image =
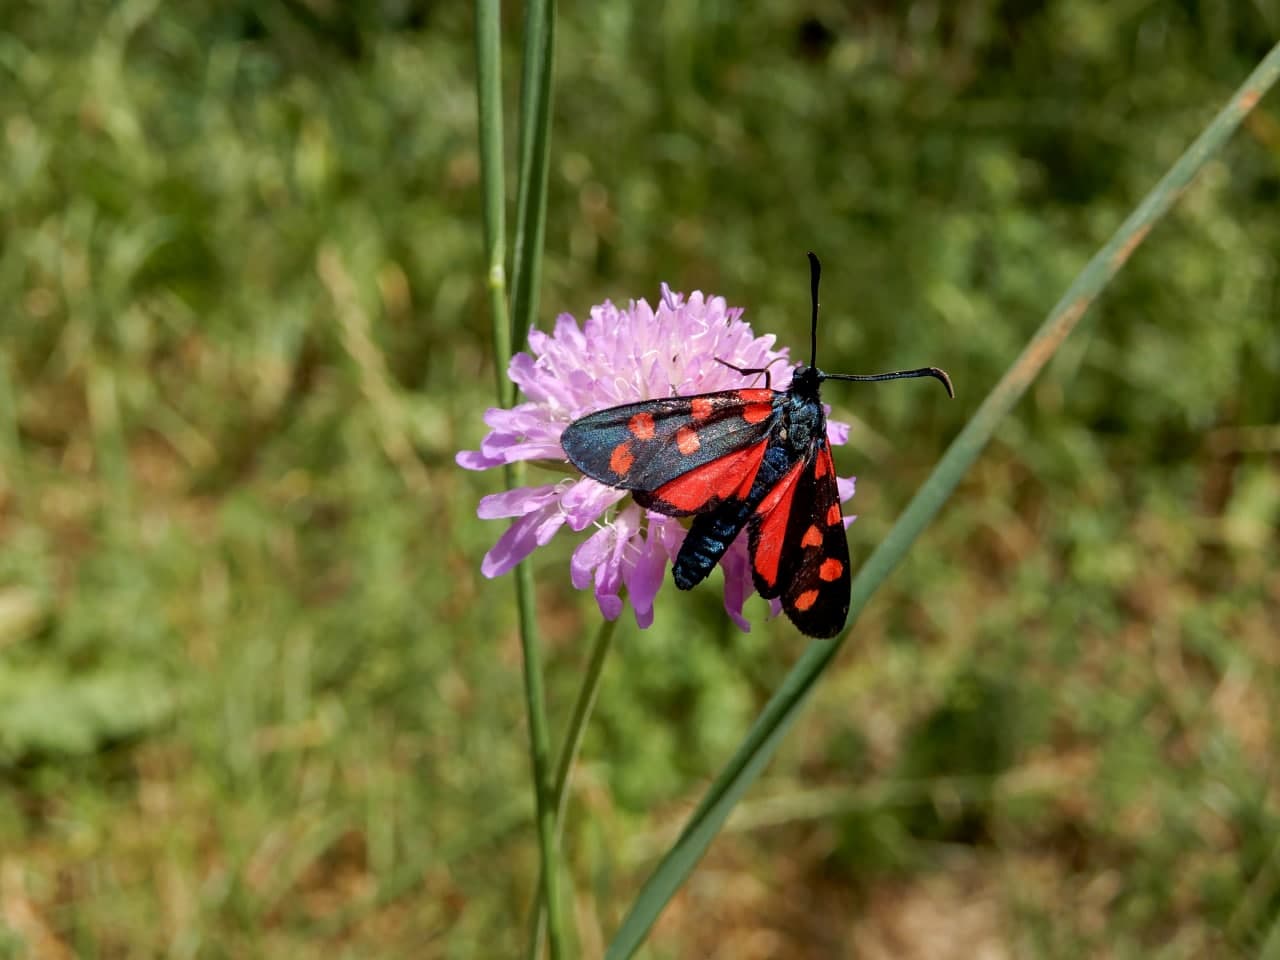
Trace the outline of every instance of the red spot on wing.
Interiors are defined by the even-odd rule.
[[[632,416],[628,423],[628,428],[632,435],[641,441],[653,439],[655,432],[654,418],[649,413],[641,412]]]
[[[690,471],[658,488],[654,494],[657,501],[682,512],[697,512],[712,500],[721,500],[744,495],[743,490],[749,491],[762,461],[767,444],[766,440],[722,456]]]
[[[806,531],[801,540],[801,547],[820,547],[823,542],[823,537],[821,532],[816,525],[811,524]]]
[[[690,455],[696,452],[700,449],[701,444],[696,430],[688,426],[682,426],[677,431],[675,437],[677,446],[680,452],[685,455]]]
[[[828,511],[826,520],[828,525],[833,526],[841,522],[842,518],[841,510],[839,504],[836,503],[831,505]]]
[[[818,589],[810,589],[802,592],[795,598],[794,607],[799,611],[803,612],[809,610],[817,600],[819,593]]]
[[[771,405],[774,395],[774,390],[766,388],[755,388],[753,389],[742,389],[737,392],[737,398],[745,404],[756,404],[763,403]]]
[[[818,452],[815,467],[815,477],[820,478],[834,472],[834,468],[829,448],[824,447]]]
[[[747,423],[752,424],[759,423],[769,418],[773,413],[772,402],[768,403],[755,403],[749,404],[742,410],[742,417]]]
[[[785,534],[796,487],[796,480],[804,466],[804,461],[799,461],[791,468],[762,500],[755,513],[762,518],[759,529],[753,561],[755,571],[770,588],[776,584]]]
[[[712,414],[714,409],[714,405],[712,401],[705,397],[694,397],[691,402],[691,415],[696,420],[707,420]]]
[[[819,576],[823,581],[832,582],[839,578],[844,569],[844,564],[839,560],[832,558],[825,559],[819,569]]]
[[[625,476],[633,464],[635,459],[630,447],[630,441],[624,441],[615,447],[610,456],[610,468],[617,476]]]

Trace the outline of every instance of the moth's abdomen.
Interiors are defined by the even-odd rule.
[[[689,590],[707,577],[745,526],[753,509],[740,500],[724,504],[718,511],[698,516],[684,541],[673,568],[674,581],[680,589]]]

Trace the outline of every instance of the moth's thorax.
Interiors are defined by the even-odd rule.
[[[816,369],[802,364],[796,370],[789,389],[784,395],[778,429],[779,439],[791,450],[799,455],[806,454],[814,440],[823,436],[825,432],[825,417],[820,398],[821,372]]]

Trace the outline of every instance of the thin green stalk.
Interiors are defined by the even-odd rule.
[[[560,903],[559,841],[556,823],[556,803],[553,797],[554,788],[550,775],[550,741],[545,709],[545,696],[534,606],[534,586],[529,563],[521,563],[514,569],[524,665],[525,692],[530,738],[531,762],[535,784],[535,813],[540,853],[541,893],[533,908],[538,916],[545,914],[548,945],[552,960],[558,960],[563,954],[564,937],[559,907]],[[509,488],[523,484],[523,472],[518,464],[508,466]]]
[[[581,685],[573,707],[565,739],[558,758],[554,790],[557,833],[562,830],[567,805],[568,783],[598,694],[604,666],[618,623],[617,619],[602,621],[595,637]],[[626,598],[625,590],[619,590],[619,598]]]
[[[546,216],[550,138],[555,12],[554,0],[529,0],[526,6],[524,60],[522,78],[516,232],[512,272],[512,342],[522,344],[537,313]]]
[[[504,201],[505,191],[502,156],[500,0],[476,0],[477,78],[485,247],[487,265],[486,282],[490,302],[498,401],[504,407],[514,402],[514,387],[505,376],[512,350],[511,326],[507,309],[503,260],[505,245]],[[553,960],[562,956],[563,930],[559,907],[559,863],[551,780],[549,738],[540,650],[537,635],[534,587],[530,565],[521,562],[514,571],[524,670],[524,679],[541,873],[546,878],[541,905],[547,916],[548,943]],[[505,473],[508,490],[523,483],[523,464],[508,465]],[[542,242],[539,227],[537,247]]]
[[[848,630],[879,586],[902,559],[911,544],[945,502],[998,426],[1092,303],[1144,239],[1154,224],[1174,203],[1210,157],[1218,151],[1280,74],[1280,47],[1274,47],[1226,105],[1088,264],[1060,299],[1030,342],[966,425],[891,530],[853,580]],[[691,817],[681,835],[643,887],[606,953],[606,960],[629,958],[643,941],[654,921],[693,869],[741,797],[760,774],[843,641],[843,637],[813,642],[784,680]]]
[[[557,842],[561,839],[567,806],[569,781],[598,693],[604,665],[617,627],[617,620],[602,620],[595,637],[558,759],[553,794],[555,813],[555,831]],[[539,955],[546,919],[540,895],[537,900],[540,905],[526,956],[531,960]],[[539,892],[544,880],[539,877]]]
[[[514,401],[514,385],[505,374],[512,351],[511,329],[507,306],[505,266],[505,182],[503,160],[503,125],[501,98],[500,0],[478,0],[476,7],[476,51],[477,55],[479,130],[487,291],[491,318],[498,404],[508,408]]]

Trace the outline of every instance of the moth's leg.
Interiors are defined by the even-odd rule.
[[[778,357],[764,367],[758,368],[745,368],[739,367],[720,358],[715,358],[718,363],[745,376],[757,375],[763,373],[765,377],[765,389],[771,389],[771,376],[769,368],[775,363],[787,359],[784,357]]]

